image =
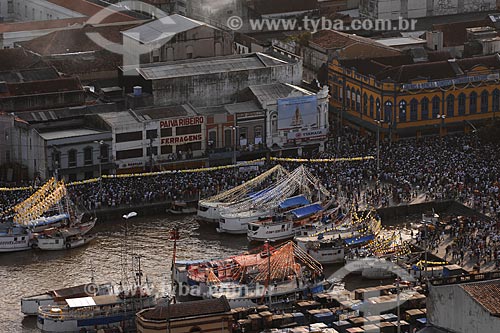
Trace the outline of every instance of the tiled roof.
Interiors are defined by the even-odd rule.
[[[0,81],[3,81],[11,83],[22,82],[36,81],[56,79],[60,77],[59,73],[52,67],[44,67],[42,68],[37,68],[20,70],[0,72]]]
[[[70,0],[72,1],[64,0],[46,0],[56,5],[63,7],[81,14],[85,16],[90,17],[98,13],[106,7],[87,1],[83,0]],[[137,19],[122,12],[115,12],[107,17],[101,22],[95,22],[98,23],[108,23],[117,22],[132,21]]]
[[[72,26],[81,26],[87,21],[87,17],[76,17],[78,18],[73,18],[54,20],[30,21],[25,22],[5,23],[0,24],[0,33],[12,32],[25,31],[42,30],[55,29],[59,29],[66,28]]]
[[[491,314],[495,316],[500,316],[500,280],[492,280],[490,281],[464,284],[460,286],[463,290],[467,293],[478,303]]]
[[[7,83],[7,92],[0,94],[0,96],[21,96],[38,94],[59,92],[80,90],[83,91],[83,88],[78,78],[60,78],[52,80],[37,81],[18,83]]]
[[[29,52],[21,48],[14,48],[10,49],[0,49],[0,71],[9,71],[19,69],[23,69],[39,67],[46,67],[46,66],[40,57]]]
[[[443,41],[444,47],[451,47],[464,45],[467,38],[467,34],[466,29],[474,27],[491,25],[491,22],[489,22],[485,19],[480,20],[457,22],[453,23],[441,24],[437,24],[433,25],[432,29],[436,31],[443,31]]]
[[[318,45],[325,49],[331,49],[342,48],[349,45],[356,43],[357,41],[350,37],[350,35],[336,31],[330,30],[322,30],[312,35],[310,42]]]
[[[166,304],[156,306],[155,308],[146,310],[139,313],[139,316],[147,320],[166,320],[167,318],[172,319],[196,316],[225,313],[231,310],[227,300],[224,296],[217,299],[211,299],[166,305]]]
[[[56,31],[40,37],[27,41],[19,43],[22,47],[43,56],[51,55],[102,50],[102,46],[96,44],[88,37],[87,33],[95,33],[100,34],[103,38],[111,43],[122,44],[122,37],[121,32],[137,25],[137,24],[127,24],[96,26],[86,26],[81,28]]]
[[[318,0],[254,0],[250,3],[250,7],[257,13],[261,15],[266,15],[282,13],[287,13],[309,11],[318,9]]]

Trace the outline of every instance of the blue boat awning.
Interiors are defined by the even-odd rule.
[[[356,245],[360,244],[365,243],[374,239],[374,235],[368,235],[366,236],[360,237],[356,237],[345,239],[344,241],[346,245]]]
[[[291,211],[291,214],[293,214],[295,218],[302,218],[316,213],[324,209],[323,208],[322,206],[318,204],[313,204],[307,206],[296,209]]]
[[[248,196],[252,199],[257,199],[266,194],[266,193],[270,191],[270,189],[268,188],[266,189],[251,193]]]
[[[279,204],[279,208],[281,209],[285,209],[296,206],[301,206],[308,205],[310,204],[309,200],[302,195],[300,195],[298,196],[292,197],[285,200]]]

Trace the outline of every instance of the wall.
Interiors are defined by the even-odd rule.
[[[296,63],[279,66],[230,72],[217,73],[204,75],[190,76],[167,79],[155,80],[152,83],[152,87],[155,105],[176,105],[190,103],[196,106],[210,106],[234,103],[238,92],[251,85],[260,85],[278,82],[300,84],[302,77],[302,61]]]
[[[13,7],[14,13],[12,14],[12,18],[18,21],[37,21],[44,20],[61,19],[77,17],[85,17],[82,14],[68,9],[43,0],[13,0]]]
[[[443,286],[431,286],[429,294],[427,298],[427,316],[428,322],[436,326],[456,332],[478,333],[491,332],[496,332],[500,326],[500,318],[492,316],[460,287],[460,285],[447,285]],[[453,311],[449,310],[452,305]]]

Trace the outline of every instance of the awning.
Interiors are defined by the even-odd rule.
[[[95,306],[97,304],[93,301],[95,300],[91,297],[81,297],[83,298],[78,298],[66,299],[66,302],[70,308],[81,307]]]
[[[356,237],[345,239],[344,241],[346,245],[356,245],[368,242],[374,239],[374,235],[369,235],[361,237]]]
[[[271,190],[269,189],[265,189],[257,192],[250,193],[248,196],[252,199],[257,199],[265,194]]]
[[[285,209],[296,206],[301,206],[308,205],[310,204],[309,200],[302,195],[300,195],[298,196],[292,197],[285,200],[279,204],[279,208],[284,209]]]
[[[324,209],[323,208],[322,206],[318,204],[313,204],[307,206],[296,209],[291,211],[291,214],[293,214],[295,218],[301,218],[309,216],[314,214]]]

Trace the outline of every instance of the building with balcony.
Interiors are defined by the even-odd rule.
[[[414,63],[411,57],[403,55],[396,57],[375,58],[360,60],[342,60],[334,59],[329,66],[329,83],[331,90],[330,106],[339,122],[344,122],[357,129],[374,132],[380,126],[383,134],[392,139],[429,135],[444,135],[448,133],[469,131],[478,125],[496,117],[500,106],[500,90],[497,83],[500,78],[500,55],[495,55],[464,59],[454,59]]]

